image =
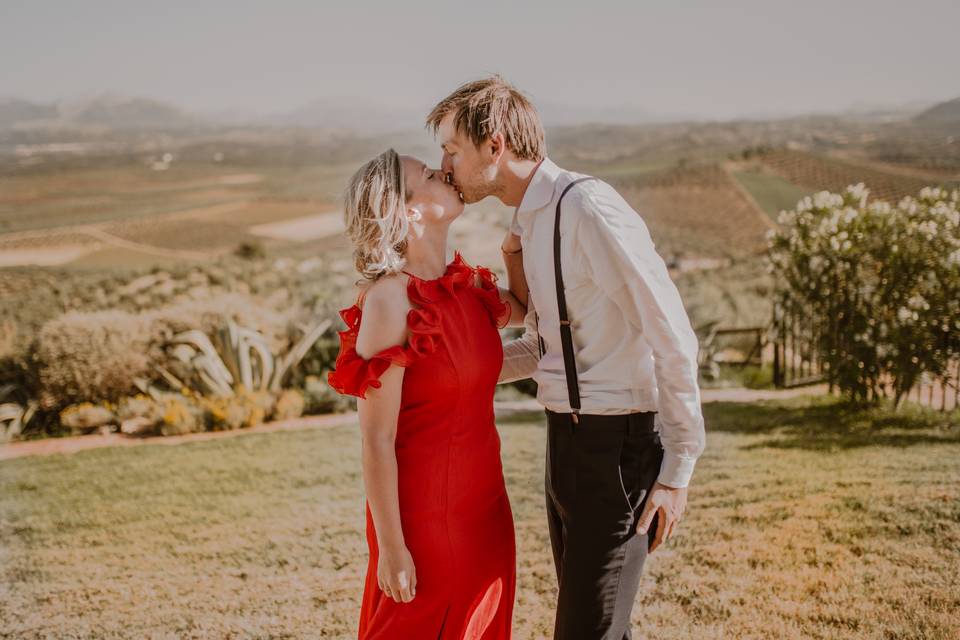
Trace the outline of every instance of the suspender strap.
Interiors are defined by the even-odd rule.
[[[539,332],[539,321],[538,314],[535,310],[535,321],[537,328],[537,335],[538,345],[539,359],[543,357],[545,350],[544,340],[543,339]]]
[[[564,286],[562,276],[560,256],[560,229],[561,205],[563,198],[570,189],[581,182],[596,179],[592,177],[584,177],[573,181],[565,188],[557,202],[554,231],[554,266],[557,298],[559,314],[561,339],[569,402],[573,414],[572,419],[575,423],[579,423],[578,416],[581,407],[576,365],[570,322],[568,318]]]

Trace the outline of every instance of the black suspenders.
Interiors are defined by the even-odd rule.
[[[569,190],[579,183],[596,178],[584,177],[573,181],[563,190],[556,206],[553,245],[555,280],[559,315],[561,339],[569,402],[572,410],[572,422],[579,423],[578,415],[581,407],[576,365],[570,322],[568,318],[564,286],[561,269],[560,252],[560,228],[561,206],[563,198]],[[538,340],[541,358],[544,350],[543,341],[538,332]],[[538,325],[538,315],[534,315]]]

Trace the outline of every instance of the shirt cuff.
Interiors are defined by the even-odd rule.
[[[663,458],[659,475],[657,481],[662,484],[672,488],[684,488],[688,486],[696,463],[696,458],[691,458],[680,455],[670,453],[665,451]]]
[[[515,211],[509,228],[510,232],[516,235],[522,235],[522,229],[519,224],[517,218],[517,214]]]

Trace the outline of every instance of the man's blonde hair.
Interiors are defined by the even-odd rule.
[[[475,145],[479,146],[497,132],[502,132],[506,145],[518,158],[538,162],[545,157],[545,145],[543,128],[537,110],[525,96],[499,76],[494,76],[464,84],[436,105],[426,119],[427,126],[436,134],[442,121],[450,114],[454,114],[454,126],[457,131],[465,133]]]

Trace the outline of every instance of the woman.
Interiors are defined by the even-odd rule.
[[[497,640],[510,638],[515,586],[515,544],[512,514],[503,480],[499,437],[494,424],[493,396],[503,360],[499,327],[521,324],[525,309],[510,292],[499,288],[491,271],[467,264],[459,253],[446,263],[448,229],[465,207],[458,191],[444,180],[442,173],[390,149],[365,165],[353,176],[345,197],[345,222],[354,247],[356,268],[367,281],[354,305],[340,312],[348,328],[340,333],[341,349],[328,381],[338,392],[357,396],[362,442],[363,479],[367,496],[366,529],[370,554],[360,615],[360,639],[446,639]]]

